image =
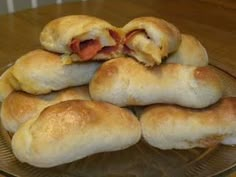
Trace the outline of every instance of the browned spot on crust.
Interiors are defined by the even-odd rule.
[[[87,101],[72,100],[68,101],[62,102],[61,103],[50,106],[43,111],[38,118],[31,127],[31,132],[34,139],[39,139],[44,136],[50,137],[53,141],[58,139],[62,139],[65,135],[66,136],[72,132],[80,131],[83,134],[84,131],[89,131],[95,128],[103,126],[109,125],[112,126],[107,129],[112,128],[113,123],[116,127],[118,121],[123,126],[127,126],[132,128],[133,126],[137,126],[137,122],[133,115],[127,111],[123,109],[107,103],[101,102],[91,101]]]
[[[35,108],[35,104],[39,104],[39,103],[36,98],[32,95],[22,92],[17,91],[13,91],[4,101],[3,104],[3,108],[6,114],[8,114],[7,118],[13,119],[20,122],[23,121],[21,118],[27,116],[30,112],[31,110],[32,112],[36,111]],[[19,119],[21,120],[18,120]]]
[[[209,79],[214,80],[218,79],[217,80],[219,79],[216,73],[211,70],[210,68],[206,67],[200,67],[196,68],[196,69],[194,73],[195,78],[199,80],[204,80]]]
[[[194,76],[196,79],[196,80],[209,85],[209,84],[216,88],[219,88],[219,90],[223,90],[223,86],[221,82],[220,78],[213,70],[208,67],[199,67],[197,68],[196,68],[194,72]]]
[[[93,84],[96,85],[103,85],[105,79],[106,80],[110,80],[111,86],[112,84],[113,79],[114,81],[114,77],[118,75],[118,70],[117,66],[113,63],[106,63],[98,70],[93,79]]]
[[[96,112],[97,107],[95,110],[90,107],[94,105],[91,102],[91,104],[85,101],[71,100],[72,101],[67,101],[51,106],[47,107],[40,115],[36,121],[36,122],[32,128],[32,134],[33,134],[39,130],[43,131],[46,134],[54,139],[60,139],[64,136],[71,131],[75,131],[77,129],[81,129],[81,131],[88,125],[94,125],[99,124],[100,119]],[[44,125],[43,127],[40,125]]]

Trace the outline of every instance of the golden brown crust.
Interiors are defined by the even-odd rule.
[[[0,88],[2,100],[13,90],[20,90],[24,91],[28,93],[39,95],[40,94],[45,94],[49,93],[53,91],[59,90],[70,87],[83,85],[88,84],[93,75],[96,70],[101,64],[100,62],[88,62],[68,64],[65,65],[62,60],[60,55],[39,49],[29,52],[18,59],[13,66],[6,71],[7,77],[2,77],[5,79],[0,79]]]
[[[100,19],[96,17],[84,15],[69,15],[71,16],[66,16],[53,20],[46,25],[42,31],[40,35],[40,42],[47,50],[55,52],[64,53],[70,54],[72,51],[70,47],[71,41],[75,38],[79,39],[80,41],[84,41],[93,39],[98,39],[102,47],[109,46],[114,46],[117,42],[121,44],[121,41],[117,41],[109,32],[110,30],[116,33],[121,40],[123,38],[123,34],[122,30],[113,26],[109,23],[104,20]],[[97,60],[104,59],[108,59],[112,57],[117,57],[123,55],[121,54],[122,46],[118,44],[117,50],[108,54],[109,53],[99,53],[92,58]],[[81,60],[78,58],[74,60]]]
[[[140,17],[132,20],[127,24],[123,27],[123,31],[124,30],[126,34],[134,30],[140,29],[144,30],[148,30],[150,28],[153,30],[155,30],[163,32],[166,36],[166,37],[168,36],[173,39],[177,39],[179,41],[175,41],[180,44],[181,40],[180,34],[178,29],[172,24],[162,19],[161,19],[154,17]],[[151,37],[150,35],[149,37]]]
[[[50,52],[48,52],[44,50],[40,49],[37,49],[27,53],[21,57],[19,58],[25,58],[21,62],[24,67],[32,68],[30,67],[35,66],[35,63],[40,66],[41,63],[45,63],[49,65],[56,65],[61,64],[60,56],[58,54]]]
[[[144,25],[144,23],[148,24],[161,31],[162,31],[167,34],[170,34],[170,36],[175,36],[178,32],[176,27],[172,24],[162,19],[161,19],[154,17],[138,17],[140,18],[136,18],[130,21],[129,23],[133,23],[134,24],[131,29],[126,32],[129,32],[137,28],[139,29],[143,29]]]
[[[128,55],[135,57],[139,61],[143,63],[148,66],[152,66],[155,64],[160,64],[162,59],[167,56],[171,53],[177,50],[181,42],[181,35],[178,29],[173,25],[162,19],[157,18],[153,17],[140,17],[132,20],[123,27],[123,29],[126,35],[126,41],[125,45],[130,49],[127,51]],[[129,35],[136,31],[132,38],[129,38]]]
[[[36,111],[35,106],[40,106],[44,102],[43,100],[39,100],[36,96],[32,95],[22,92],[18,91],[14,91],[6,98],[2,104],[1,112],[2,114],[1,118],[3,119],[6,117],[7,117],[16,121],[18,121],[22,122],[18,119],[21,119],[25,117],[21,115],[29,114],[31,112],[32,114]],[[7,116],[6,115],[7,113]]]
[[[115,80],[117,79],[119,71],[118,72],[119,68],[120,67],[116,67],[118,66],[116,61],[118,60],[110,60],[108,66],[108,63],[104,63],[103,68],[104,69],[100,69],[100,67],[97,72],[99,72],[99,74],[95,74],[93,78],[93,84],[98,85],[102,85],[104,81],[104,78],[106,78],[106,87],[109,88],[111,87],[114,81]],[[122,65],[122,62],[119,64]]]
[[[185,65],[196,66],[207,66],[208,64],[208,55],[206,50],[202,44],[193,36],[185,34],[182,34],[182,40],[180,45],[178,49],[168,57],[165,61],[167,63],[177,63]]]
[[[210,68],[206,67],[199,67],[194,71],[194,75],[196,79],[200,80],[204,80],[208,79],[210,80],[214,80],[218,79],[218,75],[216,73],[212,72],[212,70]]]
[[[69,88],[48,94],[42,95],[33,95],[20,91],[15,91],[13,92],[3,101],[1,111],[1,119],[3,124],[5,128],[6,129],[11,132],[15,132],[21,124],[22,124],[28,120],[33,117],[38,116],[41,111],[48,106],[58,103],[62,101],[77,99],[84,100],[90,100],[90,97],[87,86],[83,86],[79,87]]]
[[[3,73],[0,78],[0,101],[2,102],[4,98],[6,98],[14,89],[11,85],[10,79],[12,78],[12,74],[11,73],[12,67],[9,68]]]
[[[141,123],[144,135],[144,137],[148,142],[157,147],[164,149],[173,149],[171,148],[183,149],[197,147],[207,147],[212,146],[219,143],[223,143],[228,138],[235,137],[236,133],[235,129],[236,121],[236,98],[225,98],[221,100],[215,104],[209,107],[199,110],[186,108],[174,105],[166,105],[156,104],[149,107],[145,109],[141,116]]]
[[[69,131],[73,132],[79,129],[82,131],[87,128],[91,130],[100,124],[109,125],[107,129],[113,129],[118,122],[124,129],[131,129],[136,128],[137,122],[133,115],[129,112],[115,106],[105,103],[101,102],[97,103],[98,102],[84,101],[73,100],[69,101],[65,101],[55,106],[50,106],[45,109],[39,116],[34,125],[31,128],[33,138],[35,133],[36,134],[43,129],[44,134],[53,138],[58,139],[62,138],[71,132]],[[104,117],[104,112],[105,110],[107,115],[113,115],[117,118],[110,118]],[[45,129],[40,126],[45,124],[49,124]],[[114,119],[119,119],[115,121]],[[50,124],[47,123],[50,122]]]
[[[46,108],[38,117],[31,119],[21,126],[19,130],[13,135],[12,144],[13,152],[20,161],[29,163],[29,164],[40,167],[50,167],[66,163],[86,157],[86,156],[100,152],[114,151],[124,149],[138,142],[141,135],[141,131],[139,122],[135,116],[129,111],[107,103],[91,101],[69,100]]]
[[[226,123],[235,119],[236,111],[236,102],[236,98],[232,97],[228,97],[230,98],[224,98],[222,99],[218,102],[206,108],[198,109],[194,109],[183,107],[176,105],[174,105],[156,104],[146,108],[143,113],[144,114],[148,114],[151,118],[149,119],[154,121],[152,122],[165,121],[170,118],[172,119],[173,115],[175,115],[175,120],[179,119],[184,121],[188,119],[192,119],[190,115],[194,115],[195,114],[199,116],[197,119],[199,119],[202,125],[204,126],[204,124],[208,125],[215,124],[221,124],[219,123],[224,122]]]
[[[223,91],[219,77],[209,68],[199,68],[191,66],[187,66],[178,64],[163,64],[155,67],[149,68],[146,67],[135,60],[127,57],[128,58],[117,58],[104,63],[97,71],[91,81],[89,86],[91,97],[95,100],[106,101],[120,106],[135,105],[147,105],[155,103],[164,103],[177,104],[188,107],[199,108],[205,107],[216,102],[221,98]]]
[[[222,85],[221,80],[218,74],[214,72],[211,71],[213,70],[208,67],[198,67],[194,72],[194,76],[198,82],[202,82],[200,83],[205,84],[211,83],[216,89],[217,87],[219,91],[221,90],[225,90],[223,88],[223,83]]]

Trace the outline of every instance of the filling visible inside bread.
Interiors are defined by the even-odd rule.
[[[159,64],[161,63],[162,55],[161,48],[157,46],[154,41],[150,39],[150,38],[145,31],[146,30],[138,29],[140,30],[136,30],[132,31],[126,35],[124,52],[128,55],[130,55],[149,66],[156,64],[154,63]]]
[[[80,60],[85,61],[93,59],[98,53],[110,54],[110,53],[114,52],[118,49],[121,39],[118,33],[114,31],[110,30],[109,31],[109,37],[107,38],[112,38],[111,40],[107,39],[108,40],[97,37],[94,37],[93,35],[92,39],[81,40],[79,37],[73,38],[69,46],[72,52],[73,53],[78,55],[80,59]]]
[[[84,60],[89,60],[95,56],[102,48],[101,44],[100,44],[99,40],[95,39],[95,40],[92,39],[80,42],[78,39],[73,39],[70,45],[70,47],[73,52],[74,53],[78,54],[81,59]]]
[[[117,32],[110,30],[109,29],[109,33],[111,37],[115,40],[116,44],[112,46],[107,46],[103,47],[101,51],[99,52],[104,53],[108,54],[117,50],[121,41],[121,38]]]

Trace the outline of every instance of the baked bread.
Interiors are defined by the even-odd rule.
[[[77,99],[82,100],[90,100],[90,98],[88,90],[88,86],[80,86],[82,87],[78,87],[70,88],[66,89],[55,92],[52,92],[48,94],[42,95],[33,95],[20,91],[13,91],[3,102],[1,108],[1,121],[5,129],[10,132],[15,133],[20,126],[21,125],[28,120],[33,117],[37,117],[43,109],[51,105],[64,101],[69,100],[73,100]]]
[[[34,166],[41,167],[50,167],[74,161],[90,155],[101,152],[114,151],[124,149],[138,142],[141,136],[141,130],[139,122],[135,116],[130,111],[107,103],[87,101],[69,100],[46,108],[40,115],[29,120],[19,128],[19,129],[14,135],[12,141],[12,147],[14,155],[22,162],[26,162]]]
[[[6,98],[13,90],[14,92],[14,88],[11,85],[10,83],[14,82],[15,80],[11,73],[12,67],[8,68],[0,77],[0,101],[3,101],[5,97]]]
[[[202,108],[210,105],[219,100],[222,96],[223,89],[219,78],[217,74],[207,67],[196,67],[177,64],[162,64],[152,68],[148,68],[131,58],[117,58],[106,62],[97,70],[89,85],[90,94],[92,99],[100,101],[104,101],[121,106],[136,105],[147,105],[155,103],[168,103],[195,108]]]
[[[190,35],[184,34],[182,34],[182,41],[177,51],[172,54],[169,56],[168,57],[165,62],[168,63],[177,63],[186,65],[199,66],[204,66],[208,65],[208,56],[206,50],[200,42],[194,37]]]
[[[157,18],[153,17],[140,17],[132,20],[122,28],[126,35],[124,45],[125,45],[124,52],[130,56],[135,57],[139,61],[143,63],[148,66],[152,66],[155,64],[160,64],[163,58],[167,57],[169,54],[177,50],[180,44],[181,40],[181,35],[178,29],[173,25],[162,19]]]
[[[48,23],[43,29],[40,36],[40,42],[47,50],[60,53],[71,54],[71,61],[84,61],[96,59],[107,59],[114,58],[122,54],[122,42],[123,34],[121,30],[113,26],[107,22],[101,19],[95,17],[83,15],[70,15],[72,16],[67,16],[56,19]]]
[[[193,109],[184,108],[179,106],[169,105],[165,105],[157,104],[149,107],[142,113],[140,123],[141,121],[142,134],[145,140],[151,145],[158,148],[163,149],[187,149],[191,148],[198,147],[206,148],[221,143],[227,145],[236,145],[236,97],[234,98],[232,97],[223,99],[217,103],[207,108],[199,110]]]
[[[59,55],[51,53],[41,50],[35,50],[26,54],[18,59],[13,66],[8,69],[2,76],[0,79],[0,97],[2,101],[12,90],[21,90],[33,94],[44,94],[48,93],[65,88],[74,86],[78,86],[88,84],[93,75],[96,70],[101,64],[98,62],[93,62],[77,63],[65,65],[61,60]]]

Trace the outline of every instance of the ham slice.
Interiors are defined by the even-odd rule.
[[[73,52],[73,53],[77,53],[83,61],[86,61],[91,59],[103,48],[98,40],[92,40],[94,39],[83,41],[85,42],[81,42],[76,38],[72,40],[70,47]]]
[[[116,45],[115,46],[111,46],[103,47],[101,52],[107,54],[111,53],[117,50],[121,41],[121,39],[118,33],[115,32],[111,30],[109,30],[109,33],[112,38],[116,41]]]
[[[103,47],[98,39],[94,39],[86,40],[81,42],[78,38],[74,38],[71,43],[70,46],[71,49],[73,53],[76,53],[81,59],[83,61],[91,60],[95,55],[99,52],[103,53],[108,54],[112,52],[117,50],[119,46],[121,39],[118,33],[115,32],[111,30],[109,30],[109,33],[112,38],[116,41],[116,45],[114,46],[107,46]]]

